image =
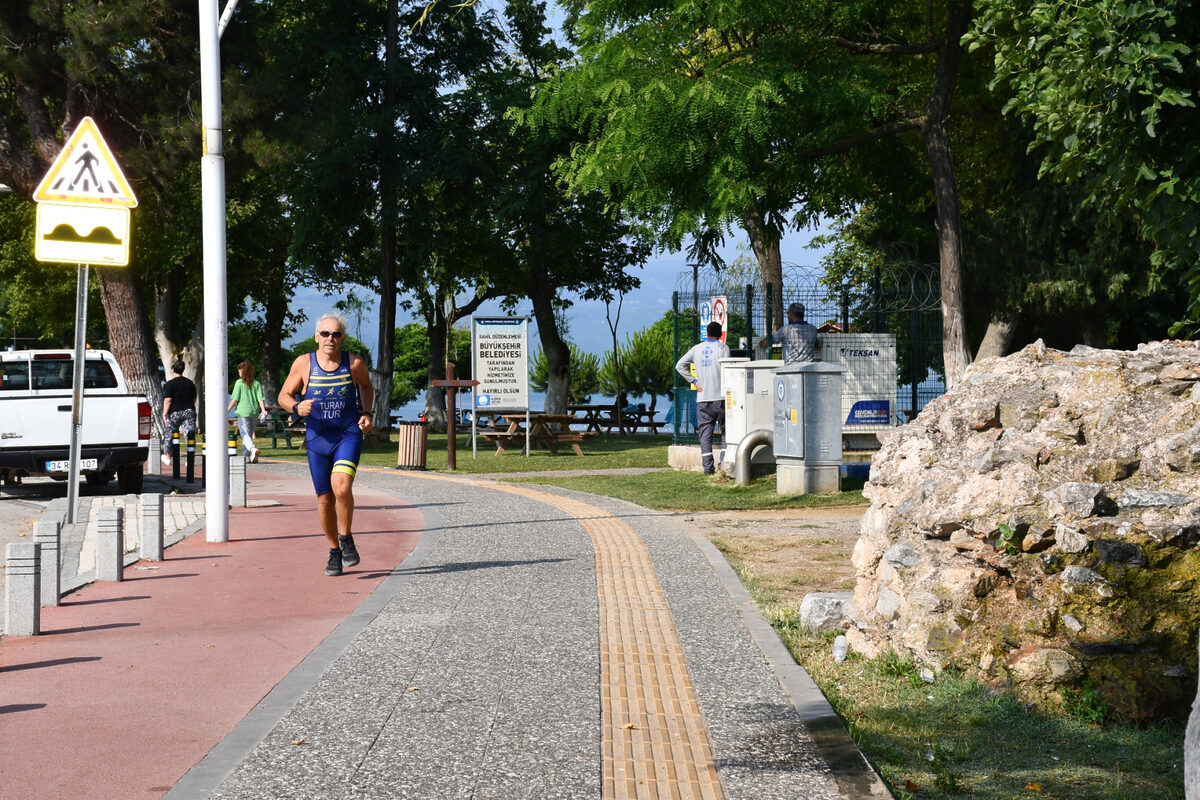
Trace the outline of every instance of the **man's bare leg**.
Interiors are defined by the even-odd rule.
[[[354,511],[353,482],[353,476],[343,473],[334,473],[331,477],[331,482],[336,509],[336,533],[345,536],[351,535]],[[335,542],[332,546],[336,546],[336,540],[330,540]],[[326,529],[328,538],[330,532]]]
[[[335,493],[327,493],[317,496],[318,516],[322,530],[331,548],[338,548],[338,522],[337,505],[335,499]]]

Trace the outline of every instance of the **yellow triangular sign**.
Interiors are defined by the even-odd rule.
[[[33,198],[35,202],[51,202],[59,204],[135,208],[138,202],[129,184],[91,117],[84,117],[35,191]]]

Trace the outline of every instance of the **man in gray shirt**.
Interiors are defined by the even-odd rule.
[[[773,334],[773,339],[781,343],[784,363],[788,365],[807,363],[814,360],[814,352],[818,332],[816,327],[804,321],[805,309],[803,304],[797,302],[791,304],[787,309],[788,323]],[[759,346],[766,346],[767,342],[764,338]]]
[[[720,339],[722,331],[720,323],[712,322],[707,327],[705,341],[696,345],[680,358],[676,365],[677,372],[697,389],[697,430],[700,440],[702,467],[705,474],[712,475],[715,471],[715,463],[723,460],[724,452],[725,422],[724,400],[720,360],[729,357],[731,351]],[[719,457],[714,462],[713,447],[714,428],[719,421],[722,431],[722,442]],[[689,366],[695,366],[696,377],[692,376]]]

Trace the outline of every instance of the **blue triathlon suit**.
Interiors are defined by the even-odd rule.
[[[310,413],[306,418],[306,447],[311,476],[316,494],[321,495],[332,492],[331,475],[336,472],[355,476],[363,445],[363,435],[358,426],[359,417],[357,388],[350,373],[350,353],[343,353],[339,366],[332,371],[326,371],[319,366],[316,353],[310,353],[310,372],[303,400],[314,400]]]

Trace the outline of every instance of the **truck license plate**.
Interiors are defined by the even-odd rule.
[[[68,472],[70,468],[70,464],[69,460],[55,460],[46,462],[46,472]],[[98,468],[98,459],[94,458],[80,459],[80,470],[94,470]]]

